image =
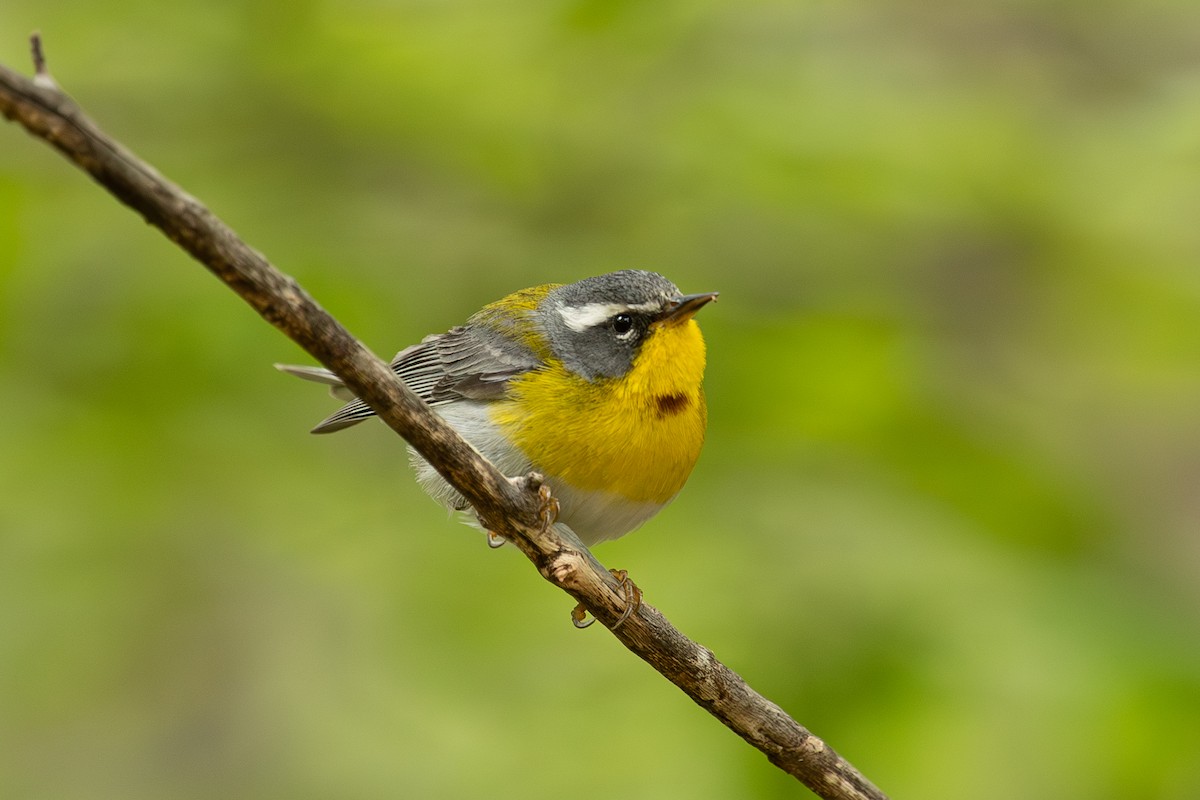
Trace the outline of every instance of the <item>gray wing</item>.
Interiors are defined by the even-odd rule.
[[[494,332],[457,326],[446,333],[429,336],[420,343],[399,352],[391,362],[392,369],[417,395],[433,406],[462,399],[486,401],[500,399],[505,395],[510,380],[543,364],[534,353],[521,344],[500,337]],[[330,433],[349,427],[375,414],[362,400],[354,399],[313,428],[312,433]],[[329,385],[334,396],[346,400],[348,392],[336,376],[322,368],[275,365],[281,370],[305,379]]]

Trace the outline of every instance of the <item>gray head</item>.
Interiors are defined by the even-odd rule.
[[[628,372],[653,324],[674,320],[684,321],[717,294],[683,295],[675,285],[659,274],[638,270],[622,270],[564,285],[550,292],[538,307],[538,320],[554,353],[569,369],[589,379],[620,376]]]

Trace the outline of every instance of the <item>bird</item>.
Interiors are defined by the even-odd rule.
[[[516,291],[483,307],[466,322],[398,352],[390,366],[401,380],[506,476],[540,473],[558,503],[557,521],[588,547],[625,535],[653,517],[679,494],[697,462],[706,434],[707,414],[703,383],[707,348],[694,314],[719,296],[717,292],[684,295],[675,284],[653,271],[625,269],[565,284],[549,283]],[[334,397],[349,402],[311,430],[319,435],[344,430],[375,415],[370,407],[352,395],[335,374],[324,368],[275,364],[282,372],[330,386]],[[409,454],[419,485],[438,502],[455,511],[468,511],[468,502],[410,446]]]

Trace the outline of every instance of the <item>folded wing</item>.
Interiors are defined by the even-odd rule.
[[[509,380],[543,365],[540,359],[527,347],[486,329],[456,327],[445,333],[427,337],[420,343],[399,352],[391,362],[392,369],[417,395],[433,406],[457,400],[495,401],[506,396]],[[298,377],[331,386],[331,394],[340,399],[351,399],[346,405],[317,425],[312,433],[330,433],[352,426],[375,414],[363,401],[353,397],[335,374],[323,368],[287,365],[276,365],[280,370]]]

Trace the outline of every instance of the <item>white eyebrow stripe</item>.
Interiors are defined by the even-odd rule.
[[[567,327],[577,332],[581,332],[589,328],[605,322],[613,316],[623,312],[647,312],[661,309],[661,301],[650,301],[642,304],[590,303],[580,306],[564,306],[557,309]]]

